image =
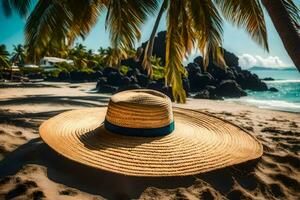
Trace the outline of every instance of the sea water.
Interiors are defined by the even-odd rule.
[[[251,72],[257,74],[261,79],[270,77],[276,80],[272,81],[265,81],[268,87],[274,87],[280,91],[278,92],[265,91],[261,92],[251,91],[247,91],[248,96],[237,99],[227,100],[258,106],[256,107],[263,108],[277,110],[292,112],[296,112],[300,113],[300,73],[295,69],[285,69],[281,70],[275,69],[277,70],[251,70]]]

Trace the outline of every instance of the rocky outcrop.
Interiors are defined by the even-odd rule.
[[[267,85],[256,75],[246,70],[242,70],[239,64],[239,58],[232,53],[223,49],[225,62],[227,66],[225,69],[218,66],[210,59],[207,69],[203,67],[203,58],[200,56],[196,57],[193,62],[189,63],[186,67],[188,74],[187,78],[183,76],[182,83],[188,97],[192,93],[194,93],[194,98],[217,99],[224,98],[232,98],[241,97],[248,94],[244,90],[267,91],[268,89]],[[142,50],[139,57],[135,59],[131,58],[121,61],[122,64],[130,67],[126,75],[121,74],[117,69],[110,68],[106,68],[102,71],[103,75],[99,80],[98,78],[97,88],[103,85],[110,85],[117,88],[118,91],[122,91],[126,89],[147,88],[157,90],[163,92],[169,96],[172,97],[171,87],[165,87],[164,79],[158,80],[150,80],[141,65],[143,54]],[[165,54],[166,46],[165,48],[166,32],[159,32],[154,42],[153,55],[161,58],[163,66],[165,63]],[[147,43],[145,41],[139,49],[145,49]],[[275,89],[271,89],[270,91],[275,91]]]
[[[245,96],[248,94],[237,84],[237,82],[233,80],[225,80],[220,83],[216,89],[216,92],[217,96],[225,97],[229,97],[233,98]]]

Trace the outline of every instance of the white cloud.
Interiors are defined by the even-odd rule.
[[[258,55],[254,56],[249,54],[244,54],[240,56],[239,57],[239,65],[243,68],[249,68],[255,66],[264,67],[268,67],[272,68],[276,67],[280,68],[287,67],[289,66],[281,60],[280,59],[279,57],[275,56],[263,57]]]

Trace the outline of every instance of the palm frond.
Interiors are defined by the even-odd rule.
[[[67,4],[68,8],[72,14],[72,24],[71,24],[69,33],[68,37],[72,38],[76,38],[78,36],[84,37],[90,32],[92,28],[96,23],[98,19],[98,18],[104,9],[105,7],[101,0],[79,0],[81,1],[76,1],[76,4],[74,3]]]
[[[124,53],[126,49],[130,49],[134,48],[135,42],[141,38],[141,34],[140,29],[141,25],[146,21],[147,15],[151,13],[156,9],[158,4],[157,0],[138,0],[140,1],[132,0],[111,0],[108,6],[108,10],[106,20],[106,26],[109,31],[112,48],[116,50],[116,52]],[[120,55],[115,58],[119,59]]]
[[[293,1],[294,0],[282,0],[284,5],[292,20],[292,22],[297,30],[298,30],[299,33],[300,30],[300,11],[298,7],[297,7]]]
[[[244,27],[246,31],[250,34],[251,38],[265,49],[268,51],[269,50],[268,46],[266,25],[264,18],[264,14],[259,0],[249,0],[251,1],[243,0],[215,0],[216,3],[226,19],[239,27]]]
[[[182,20],[183,15],[185,15],[184,9],[183,4],[182,6],[183,1],[172,1],[169,6],[168,16],[167,17],[167,24],[166,47],[166,58],[165,79],[167,84],[172,86],[172,91],[174,99],[177,102],[184,103],[186,99],[186,94],[183,88],[182,80],[182,76],[186,75],[186,70],[182,65],[182,61],[186,53],[186,49],[185,43],[183,38],[184,22]]]
[[[64,1],[44,0],[38,2],[28,19],[25,28],[25,33],[26,43],[29,47],[29,55],[34,56],[33,60],[36,60],[45,53],[44,49],[46,49],[50,42],[53,43],[53,42],[58,44],[68,39],[69,45],[74,41],[76,37],[81,36],[83,37],[88,34],[96,22],[100,14],[104,7],[100,0],[76,0]]]
[[[20,16],[25,17],[26,17],[30,9],[30,8],[32,1],[33,0],[2,0],[2,5],[4,12],[4,13],[6,16],[10,16],[12,12],[12,10],[16,10],[19,14]]]
[[[203,63],[205,68],[208,66],[210,58],[218,64],[219,66],[224,67],[226,66],[223,56],[223,53],[221,49],[222,43],[222,35],[223,31],[222,26],[222,20],[214,4],[209,0],[204,0],[200,1],[191,1],[189,4],[189,11],[191,16],[192,22],[192,26],[194,27],[199,50],[203,56]]]
[[[64,4],[57,1],[48,0],[44,0],[38,2],[28,19],[25,26],[25,41],[29,48],[28,49],[29,55],[34,56],[33,60],[36,60],[41,54],[42,49],[47,46],[47,45],[52,38],[64,38],[68,33],[68,28],[71,23],[72,17],[72,13],[69,12]]]

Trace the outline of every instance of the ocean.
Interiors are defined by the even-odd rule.
[[[292,70],[251,70],[251,72],[257,74],[261,79],[268,77],[275,79],[274,81],[265,81],[268,87],[274,87],[279,90],[279,92],[275,92],[266,91],[262,92],[248,91],[247,90],[248,96],[237,99],[226,99],[229,101],[235,101],[244,104],[253,105],[262,108],[284,111],[300,113],[300,74],[297,70],[290,69]]]

